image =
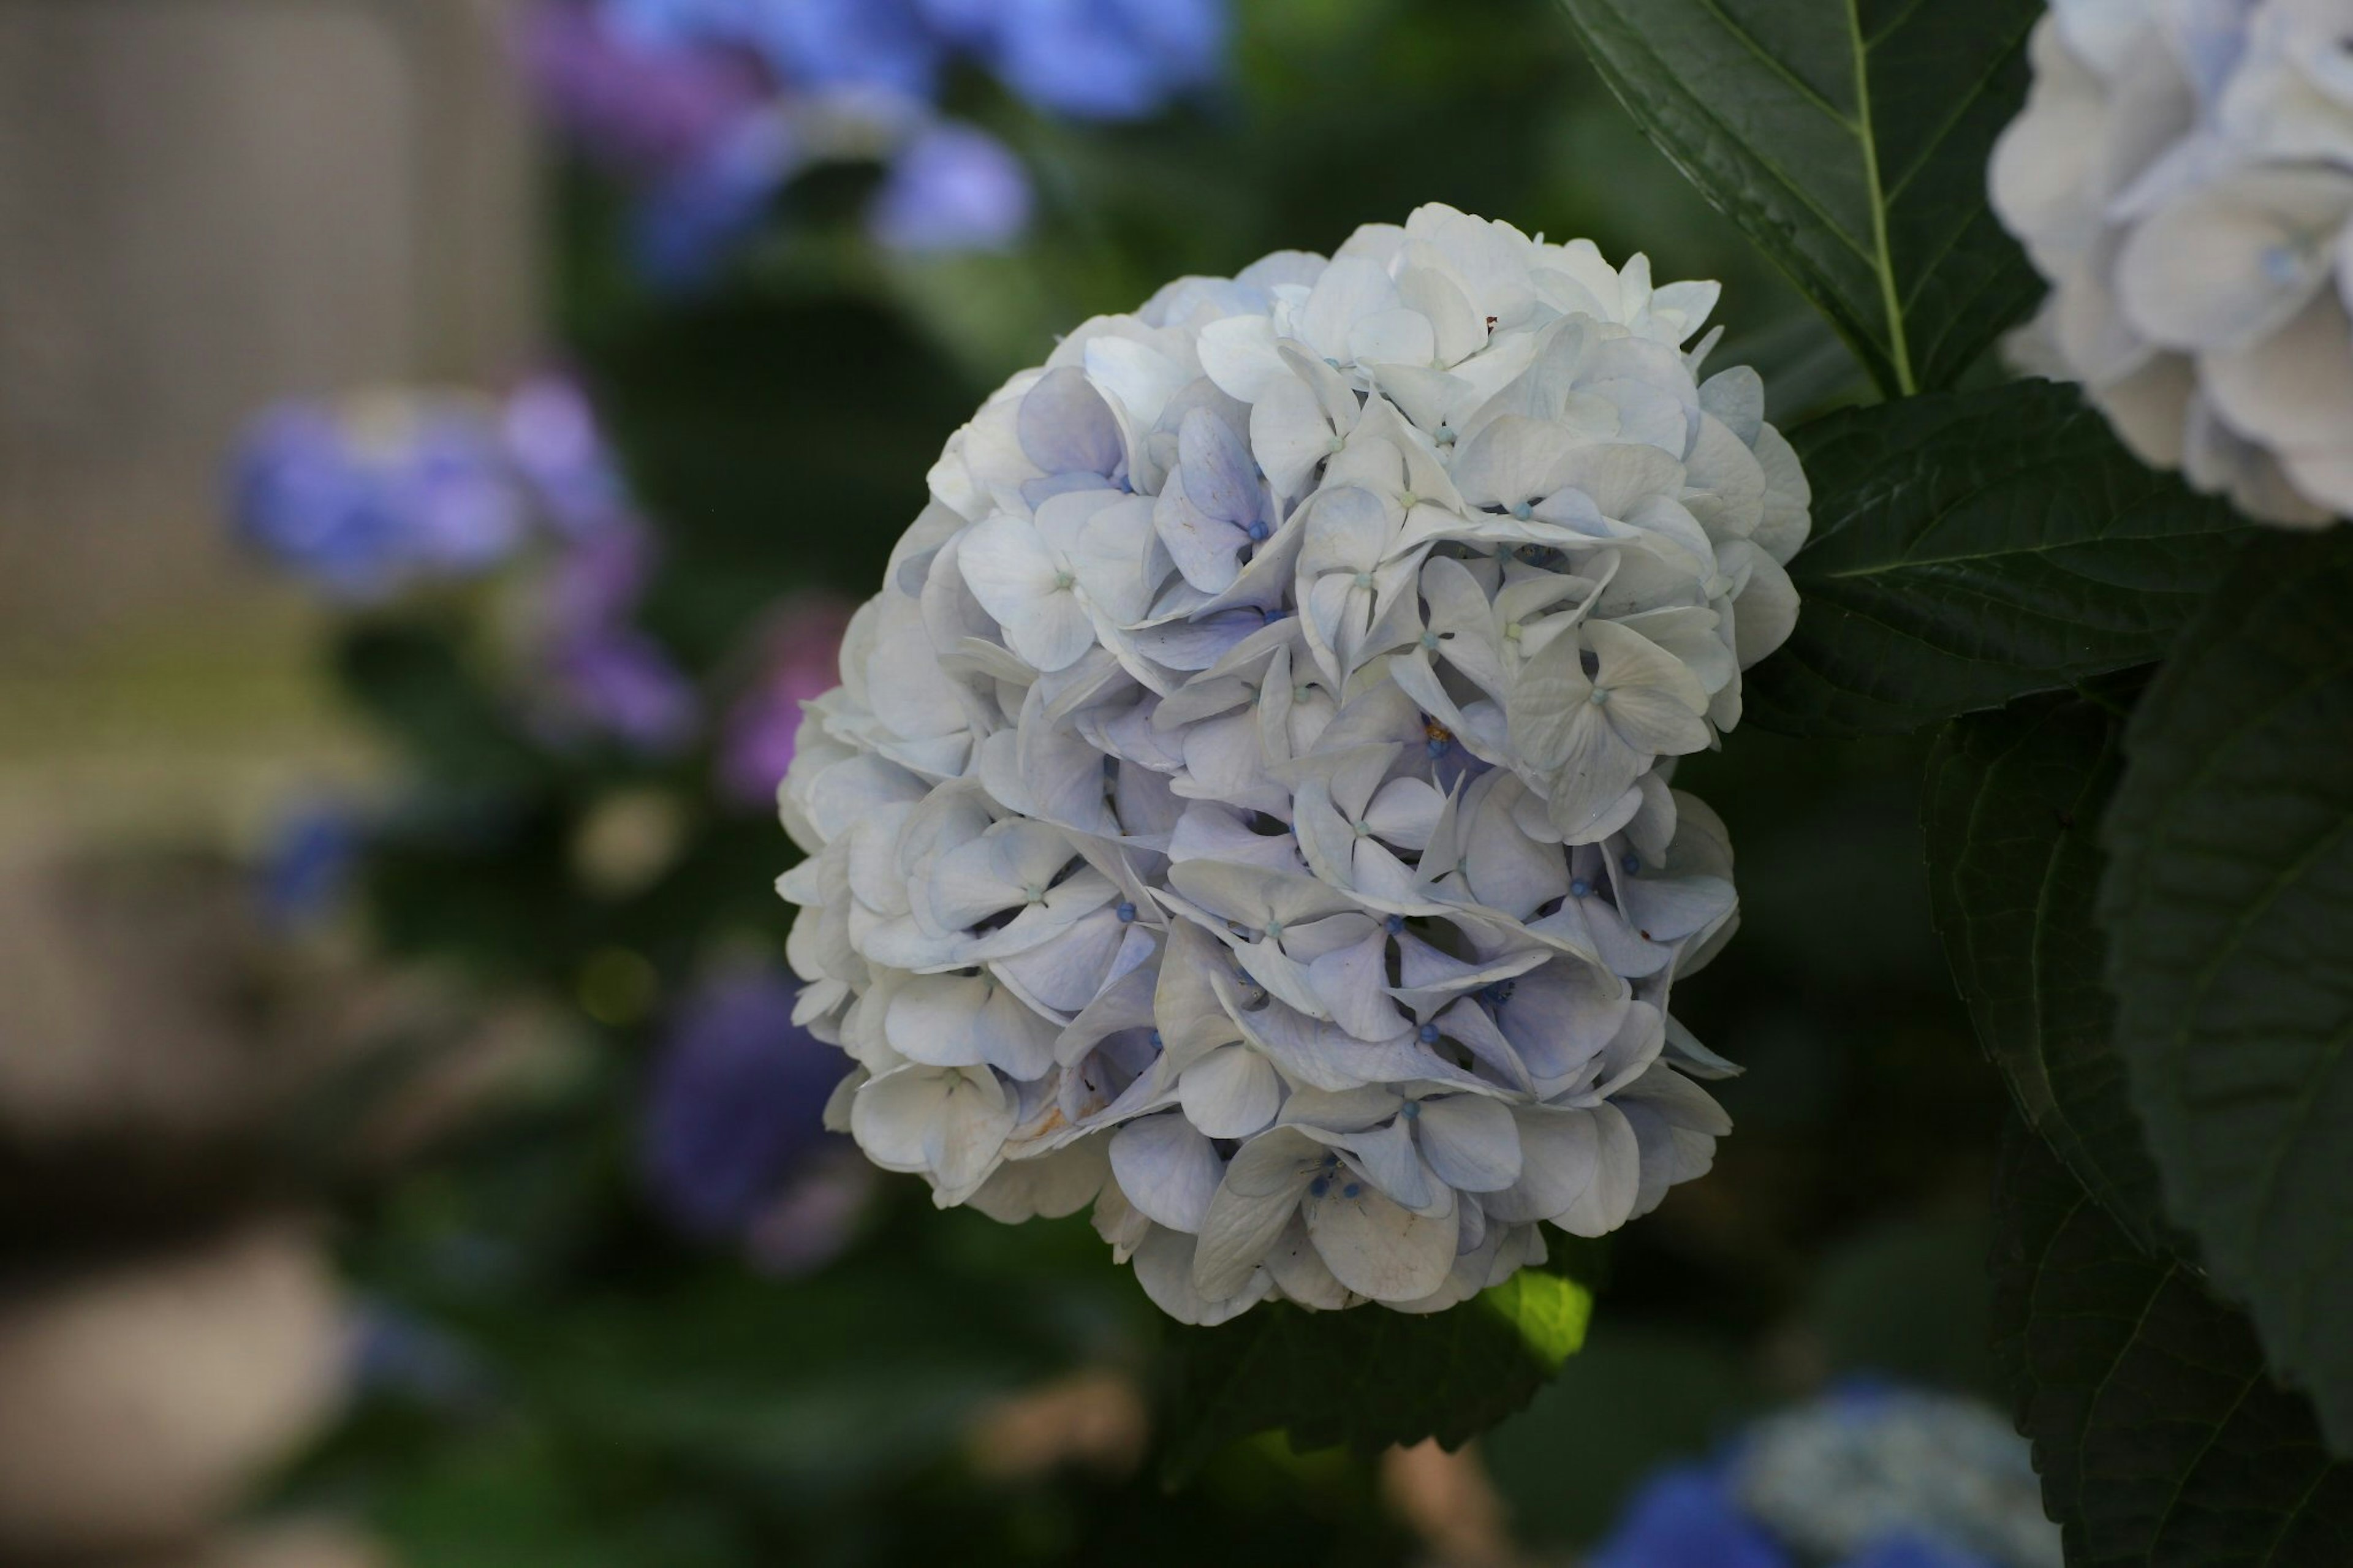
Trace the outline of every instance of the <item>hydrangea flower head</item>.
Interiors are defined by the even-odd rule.
[[[2353,512],[2353,14],[2341,0],[2057,0],[2033,36],[2034,89],[1996,151],[1991,183],[1995,207],[2054,287],[2019,356],[2031,367],[2083,382],[2125,440],[2152,466],[2181,468],[2192,483],[2268,521],[2311,527]]]
[[[1590,1237],[1613,1229],[1707,1167],[1728,1121],[1694,1079],[1731,1070],[1668,1017],[1669,993],[1732,929],[1732,856],[1719,820],[1666,778],[1674,757],[1705,748],[1740,716],[1740,671],[1787,637],[1797,606],[1783,564],[1808,531],[1807,483],[1745,368],[1700,379],[1715,284],[1653,285],[1648,270],[1437,206],[1355,234],[1334,258],[1282,252],[1229,279],[1181,279],[1130,315],[1093,319],[1001,389],[948,444],[879,594],[850,622],[838,689],[810,703],[781,805],[807,860],[786,877],[803,1022],[853,1058],[833,1111],[873,1161],[1006,1220],[1083,1208],[1159,1305],[1187,1321],[1219,1321],[1275,1295],[1314,1308],[1442,1309],[1545,1257],[1539,1221]]]
[[[1857,1384],[1757,1421],[1711,1459],[1670,1467],[1646,1483],[1592,1559],[1595,1568],[2060,1568],[2060,1531],[2043,1516],[2029,1447],[1996,1413],[1965,1398],[1897,1387]]]

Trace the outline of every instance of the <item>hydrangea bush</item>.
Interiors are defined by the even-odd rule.
[[[1995,205],[2053,288],[2021,353],[2030,365],[2083,383],[2136,453],[2267,521],[2310,527],[2353,512],[2353,18],[2341,0],[2263,0],[2234,5],[2169,0],[2060,0],[2034,30],[2035,89],[1995,152],[1991,179]]]
[[[1798,605],[1783,566],[1808,532],[1807,481],[1746,368],[1704,377],[1715,285],[1653,283],[1643,258],[1613,268],[1588,242],[1553,245],[1439,205],[1356,233],[1332,257],[1277,253],[1229,279],[1181,279],[1130,315],[1092,320],[1000,390],[949,443],[882,588],[849,626],[840,689],[813,702],[781,800],[807,860],[786,876],[804,1019],[853,1058],[835,1113],[873,1160],[1008,1220],[1082,1207],[1172,1316],[1217,1322],[1273,1295],[1313,1307],[1446,1308],[1545,1257],[1538,1221],[1598,1237],[1705,1170],[1727,1120],[1695,1080],[1726,1069],[1669,1016],[1672,984],[1702,966],[1735,921],[1731,846],[1714,812],[1669,785],[1673,759],[1711,746],[1741,715],[1740,673],[1788,637]]]
[[[1599,67],[1646,130],[1824,310],[1879,396],[1792,428],[1814,492],[1814,535],[1789,568],[1807,611],[1783,650],[1749,680],[1751,721],[1800,737],[1895,736],[1942,723],[1922,801],[1935,919],[1977,1032],[2020,1112],[1996,1195],[1994,1336],[2071,1562],[2339,1561],[2353,1521],[2341,1491],[2353,1455],[2353,1257],[2346,1248],[2353,884],[2353,647],[2336,603],[2353,584],[2353,547],[2340,529],[2296,534],[2249,523],[2323,524],[2353,506],[2353,8],[2341,0],[1987,0],[1967,5],[1818,6],[1794,0],[1563,0]],[[1996,347],[2027,319],[2028,378],[2005,381]]]

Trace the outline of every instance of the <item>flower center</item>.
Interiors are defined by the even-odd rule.
[[[1599,706],[1606,705],[1609,699],[1610,692],[1607,688],[1596,687],[1591,693],[1589,700],[1593,705]]]
[[[1510,510],[1512,514],[1516,520],[1524,521],[1531,520],[1533,513],[1533,509],[1530,503],[1525,500],[1522,500],[1514,504]]]
[[[1058,592],[1071,589],[1074,584],[1074,575],[1067,571],[1057,572],[1055,579],[1055,587]]]

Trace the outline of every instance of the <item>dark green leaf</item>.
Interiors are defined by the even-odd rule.
[[[2184,636],[2126,731],[2126,769],[2104,833],[2112,861],[2099,907],[2110,940],[2108,975],[2120,1002],[2117,1039],[2173,1219],[2192,1230],[2221,1289],[2248,1302],[2275,1365],[2311,1391],[2338,1450],[2353,1456],[2353,533],[2270,537],[2247,551]]]
[[[2232,540],[2248,531],[2231,510],[2138,463],[2071,386],[2038,381],[1837,413],[1791,433],[1815,489],[1813,537],[1789,565],[1803,605],[1792,640],[1749,676],[1748,713],[1767,728],[1813,737],[1897,732],[2158,659],[2211,585]]]
[[[1366,1451],[1434,1437],[1451,1449],[1523,1406],[1582,1344],[1594,1298],[1585,1285],[1543,1269],[1527,1269],[1447,1312],[1414,1316],[1371,1305],[1343,1312],[1309,1312],[1284,1303],[1261,1306],[1226,1325],[1169,1331],[1163,1469],[1172,1480],[1189,1477],[1229,1441],[1280,1428],[1299,1451],[1345,1445]]]
[[[2122,719],[2109,693],[2098,700],[2069,694],[2030,698],[1998,712],[1966,717],[1947,726],[1928,764],[1923,821],[1936,924],[1982,1044],[2027,1121],[2136,1239],[2155,1250],[2165,1237],[2155,1176],[2111,1041],[2115,1009],[2103,975],[2104,945],[2094,915],[2103,859],[2095,841],[2097,824],[2119,773]]]
[[[2013,1121],[2003,1148],[1996,1194],[1994,1347],[2013,1384],[2021,1428],[2032,1441],[2047,1510],[2063,1524],[2070,1568],[2337,1568],[2353,1560],[2353,1466],[2330,1458],[2307,1400],[2273,1381],[2246,1318],[2216,1300],[2184,1262],[2143,1252],[2043,1144]]]
[[[1572,23],[1612,89],[1669,157],[1816,301],[1890,396],[1949,386],[2040,296],[2041,283],[1988,208],[1984,174],[1994,140],[2021,105],[2028,77],[2023,44],[2043,5],[2026,0],[1564,0]]]

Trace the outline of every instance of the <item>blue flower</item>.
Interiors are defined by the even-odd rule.
[[[351,812],[326,804],[307,804],[288,813],[276,826],[256,876],[256,893],[266,922],[281,932],[298,931],[316,925],[332,915],[349,888],[365,837]]]
[[[614,526],[632,514],[629,498],[586,396],[575,383],[563,375],[543,374],[523,382],[507,397],[502,429],[510,456],[555,528],[567,535],[580,536]]]
[[[900,152],[869,213],[869,229],[879,243],[902,252],[1000,250],[1014,244],[1029,226],[1034,198],[1025,169],[1012,153],[992,136],[968,126],[944,121],[924,132]]]
[[[684,1005],[669,1029],[651,1079],[643,1127],[642,1163],[650,1194],[664,1215],[685,1234],[709,1241],[743,1237],[810,1158],[836,1140],[823,1129],[823,1108],[840,1075],[840,1056],[791,1023],[796,987],[780,975],[757,972],[712,982]]]
[[[847,88],[880,90],[927,101],[935,95],[946,49],[911,0],[767,0],[753,8],[755,41],[785,81],[811,90]]]
[[[527,62],[553,111],[587,148],[629,180],[638,196],[629,241],[641,269],[659,286],[686,290],[709,283],[728,249],[761,223],[783,187],[818,161],[880,158],[892,167],[868,223],[880,243],[903,250],[998,249],[1011,244],[1027,226],[1032,205],[1029,181],[1011,153],[977,130],[939,121],[935,104],[947,65],[968,58],[1042,111],[1096,121],[1143,119],[1219,75],[1228,27],[1224,0],[542,0],[525,40]]]
[[[339,597],[380,598],[418,575],[474,573],[501,563],[521,544],[528,531],[529,509],[505,464],[497,432],[485,409],[381,394],[339,406],[295,402],[267,411],[249,427],[234,460],[232,510],[239,534],[280,563]]]
[[[1138,120],[1161,110],[1176,96],[1215,80],[1221,59],[1226,30],[1225,10],[1219,0],[1004,0],[987,47],[991,67],[1008,87],[1039,109],[1076,118],[1110,121]]]
[[[672,169],[645,188],[630,218],[629,244],[639,270],[658,288],[687,292],[709,283],[733,247],[757,228],[777,195],[803,165],[791,128],[779,117],[767,115],[746,120],[704,149],[698,159]]]
[[[1644,1485],[1615,1531],[1591,1556],[1591,1568],[1795,1568],[1794,1558],[1739,1510],[1719,1467],[1693,1466],[1666,1470]]]
[[[2026,1448],[1997,1414],[1964,1399],[1875,1382],[1851,1383],[1809,1404],[1755,1421],[1710,1461],[1668,1468],[1645,1485],[1592,1561],[1594,1568],[2060,1568],[2060,1533],[2043,1518]]]

